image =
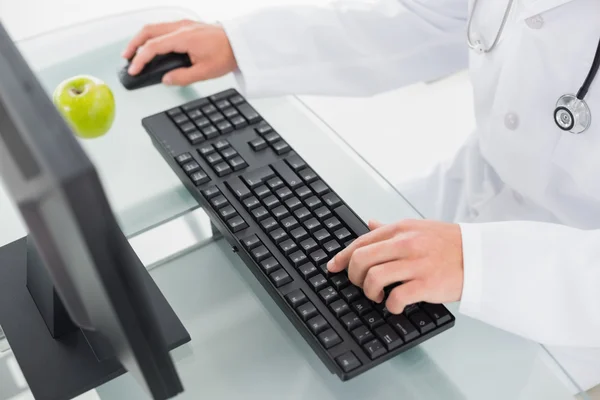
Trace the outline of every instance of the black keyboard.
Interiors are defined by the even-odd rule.
[[[364,296],[362,290],[349,282],[346,271],[336,274],[327,273],[326,263],[338,252],[368,230],[366,225],[328,185],[253,108],[237,91],[231,89],[206,98],[195,100],[176,108],[145,118],[142,123],[159,151],[254,275],[328,368],[343,380],[352,378],[453,326],[456,318],[442,305],[421,303],[412,305],[401,315],[392,315],[383,305],[372,302]]]

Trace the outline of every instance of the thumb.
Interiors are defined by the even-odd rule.
[[[368,226],[370,230],[374,230],[379,228],[385,225],[379,221],[371,220],[368,222]]]
[[[208,79],[207,74],[205,70],[198,64],[188,68],[181,68],[171,71],[163,76],[162,82],[166,85],[170,85],[183,86],[203,80]]]

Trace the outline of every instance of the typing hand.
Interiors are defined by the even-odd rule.
[[[407,305],[423,301],[431,303],[442,303],[460,300],[463,286],[463,263],[461,231],[459,225],[425,220],[410,220],[387,225],[376,222],[369,222],[370,232],[360,237],[339,253],[328,264],[328,270],[335,273],[347,268],[350,281],[354,284],[361,287],[368,298],[379,303],[384,300],[384,288],[395,283],[404,282],[391,291],[386,302],[387,309],[394,314],[400,314]]]
[[[130,75],[137,75],[155,56],[172,52],[188,54],[193,65],[189,68],[181,68],[170,72],[163,77],[163,83],[171,85],[187,85],[197,81],[219,77],[235,70],[237,65],[229,40],[223,28],[215,25],[210,25],[188,20],[183,20],[177,22],[147,25],[131,40],[122,56],[128,60],[135,55],[128,71]]]

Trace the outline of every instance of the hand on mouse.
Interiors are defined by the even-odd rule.
[[[393,224],[385,225],[375,222],[369,222],[370,232],[360,237],[339,253],[328,264],[329,271],[335,273],[347,268],[350,281],[363,289],[366,296],[377,303],[384,300],[384,288],[398,282],[404,282],[390,291],[386,304],[387,309],[394,314],[400,314],[407,305],[423,301],[434,303],[441,303],[457,301],[461,299],[463,284],[463,268],[462,237],[460,227],[456,224],[443,223],[435,221],[417,220],[397,222]]]
[[[163,83],[170,85],[187,85],[194,82],[219,77],[235,70],[237,65],[229,40],[223,28],[217,25],[210,25],[188,20],[177,21],[177,22],[147,25],[131,40],[122,56],[128,60],[134,57],[127,72],[131,75],[136,75],[141,72],[144,66],[156,56],[173,52],[188,54],[192,63],[192,67],[174,70],[166,74],[163,78]]]

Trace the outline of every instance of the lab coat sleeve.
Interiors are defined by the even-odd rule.
[[[581,230],[556,224],[533,222],[496,222],[479,224],[461,224],[463,239],[464,271],[464,284],[460,312],[500,328],[546,345],[580,347],[600,347],[600,230]]]
[[[230,40],[239,68],[235,74],[241,89],[249,96],[295,94],[367,96],[416,82],[438,79],[467,66],[468,54],[465,36],[468,7],[467,0],[416,0],[356,1],[339,1],[323,6],[286,6],[266,8],[231,20],[221,22]]]

